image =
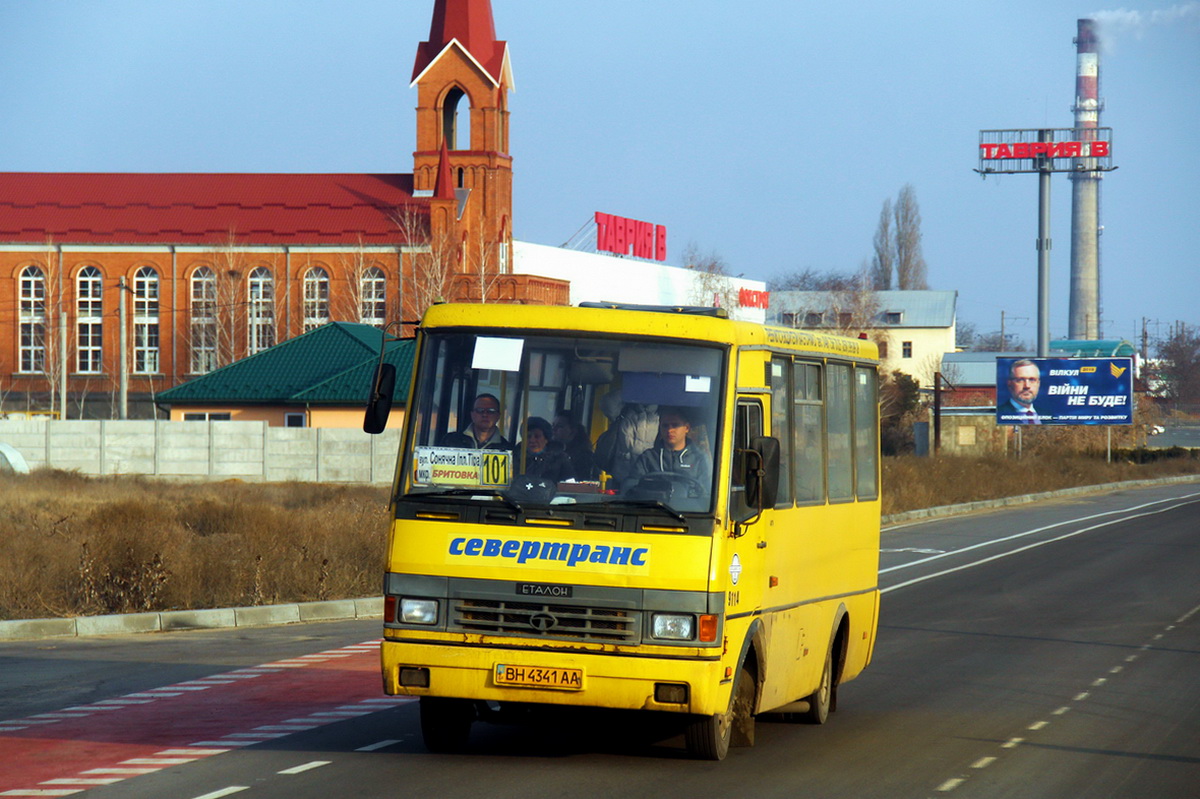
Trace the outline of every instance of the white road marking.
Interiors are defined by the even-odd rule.
[[[1189,620],[1191,616],[1195,615],[1196,613],[1200,612],[1200,605],[1190,610],[1176,621],[1177,624],[1181,624]]]
[[[179,757],[150,757],[146,758],[135,758],[121,761],[120,766],[152,765],[162,767],[174,765],[179,765],[195,761],[197,758]]]
[[[21,789],[6,791],[0,794],[0,796],[23,797],[42,797],[67,796],[83,792],[86,788],[78,788],[74,789]]]
[[[983,769],[990,765],[998,759],[990,756],[981,758],[971,765],[971,769]]]
[[[253,730],[268,732],[280,731],[291,732],[298,732],[312,730],[322,725],[318,724],[296,724],[286,725],[282,724],[280,725],[268,725],[256,727]]]
[[[1002,744],[1002,748],[1010,749],[1015,748],[1024,742],[1024,738],[1016,737]]]
[[[288,733],[232,733],[223,737],[234,739],[250,738],[262,740],[276,739],[284,737],[287,737]]]
[[[1107,678],[1099,678],[1092,682],[1092,687],[1099,687],[1103,685],[1107,682]]]
[[[277,774],[284,775],[293,775],[301,773],[330,764],[333,761],[314,761],[277,772]]]
[[[1090,692],[1081,692],[1072,699],[1077,702],[1086,700],[1090,696]]]
[[[1173,506],[1104,522],[1020,547],[994,555],[900,583],[881,589],[881,594],[951,574],[1071,538],[1112,525],[1173,510],[1178,506]],[[1171,500],[1162,500],[1120,511],[1113,511],[1058,523],[970,546],[941,555],[936,555],[901,565],[878,570],[880,574],[917,565],[953,555],[961,554],[985,546],[1001,543],[1058,527],[1112,514],[1146,507]],[[1184,499],[1200,495],[1187,495]],[[1155,640],[1163,636],[1159,635]]]
[[[356,749],[355,751],[364,752],[376,751],[376,750],[388,747],[401,742],[400,740],[390,739]]]
[[[223,789],[196,797],[193,799],[219,799],[248,789],[250,786],[231,786]]]
[[[224,748],[178,748],[163,750],[155,754],[159,756],[193,755],[198,756],[206,756],[226,753],[231,750]]]
[[[965,782],[965,780],[961,778],[953,778],[948,780],[947,780],[935,789],[939,792],[951,792]]]
[[[89,786],[113,784],[124,780],[124,778],[118,777],[112,777],[108,778],[60,778],[43,781],[41,785],[72,785]]]
[[[108,768],[101,768],[91,769],[81,772],[83,774],[105,774],[116,775],[135,776],[157,772],[162,769],[147,767],[130,767],[116,768],[110,767]]]
[[[1027,727],[1028,730],[1032,730],[1034,731],[1039,730],[1047,726],[1050,723],[1046,721],[1037,721]]]
[[[128,697],[135,698],[166,698],[180,696],[184,693],[177,691],[158,690],[156,689],[151,691],[127,695]]]
[[[1068,706],[1063,706],[1053,711],[1052,715],[1060,716],[1065,714],[1072,709]]]

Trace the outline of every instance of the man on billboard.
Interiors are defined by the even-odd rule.
[[[1009,370],[1006,383],[1009,395],[1008,404],[999,411],[1010,418],[1010,422],[1016,424],[1041,424],[1041,419],[1034,405],[1039,393],[1041,384],[1041,376],[1039,366],[1030,359],[1021,359],[1013,362]]]

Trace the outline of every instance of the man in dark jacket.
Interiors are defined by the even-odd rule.
[[[494,449],[513,450],[512,444],[499,432],[500,406],[498,398],[489,393],[481,393],[475,399],[470,413],[471,423],[460,432],[449,433],[439,442],[440,446],[468,449]]]
[[[688,439],[692,422],[687,409],[670,407],[659,408],[659,424],[660,434],[658,442],[654,447],[642,453],[634,464],[633,475],[639,477],[659,473],[672,473],[686,476],[696,485],[689,485],[688,494],[696,497],[698,490],[703,497],[711,491],[712,466],[708,456]]]

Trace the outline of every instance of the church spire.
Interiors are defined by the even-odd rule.
[[[496,40],[490,0],[436,0],[428,40],[419,44],[412,77],[414,83],[440,56],[454,41],[481,68],[494,84],[504,83],[512,88],[512,78],[507,56],[506,42]]]

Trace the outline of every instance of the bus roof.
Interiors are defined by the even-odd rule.
[[[514,305],[501,303],[473,304],[444,303],[432,306],[426,312],[420,328],[469,327],[532,329],[562,332],[602,333],[710,342],[735,346],[840,356],[871,361],[879,359],[875,342],[805,330],[786,328],[728,319],[716,314],[702,313],[692,306],[620,306],[616,304],[591,304],[587,307]]]

